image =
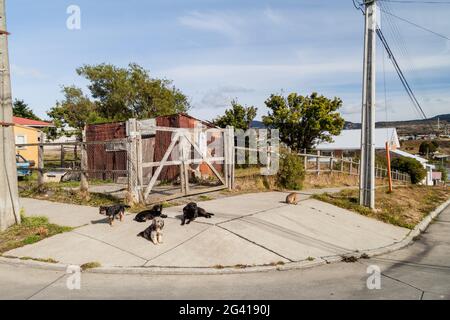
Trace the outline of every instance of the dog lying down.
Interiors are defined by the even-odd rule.
[[[183,214],[182,221],[181,225],[189,224],[192,221],[199,217],[211,218],[214,214],[206,212],[206,210],[197,206],[197,204],[193,202],[192,202],[188,204],[183,208]]]
[[[152,222],[152,223],[147,229],[137,235],[153,242],[155,245],[163,243],[162,242],[162,234],[163,236],[162,230],[164,227],[164,220],[160,217],[155,217]]]
[[[127,205],[118,204],[120,205],[106,206],[100,206],[99,211],[100,215],[106,215],[109,219],[109,223],[112,227],[113,221],[118,218],[119,218],[121,222],[125,213],[125,209],[131,207]]]
[[[150,210],[146,210],[141,212],[137,214],[134,220],[138,222],[145,222],[151,220],[152,220],[157,217],[166,218],[167,218],[167,215],[162,214],[163,205],[156,205]]]

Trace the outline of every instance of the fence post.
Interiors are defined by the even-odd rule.
[[[320,150],[317,150],[316,165],[317,175],[320,175],[320,154],[321,154]]]
[[[341,161],[340,170],[342,174],[344,171],[344,157],[342,153],[341,157]]]
[[[63,168],[65,167],[65,151],[64,144],[61,144],[61,153],[60,158],[61,158],[60,160],[61,164],[60,164],[62,169]]]
[[[86,126],[83,130],[82,134],[81,153],[81,172],[80,187],[80,191],[83,192],[87,192],[89,187],[88,182],[87,172],[88,168],[88,157],[87,153],[86,136]]]
[[[38,154],[38,189],[40,189],[44,184],[44,133],[42,132],[41,131],[39,139]]]
[[[304,152],[305,156],[304,157],[304,171],[307,172],[308,166],[308,161],[307,150],[305,147]]]
[[[350,158],[349,167],[349,174],[352,175],[353,173],[353,160],[354,159]]]
[[[332,176],[333,171],[334,167],[333,169],[334,159],[332,155],[330,158],[329,164],[330,168],[330,173]]]
[[[132,204],[138,202],[139,202],[138,182],[137,180],[138,176],[137,141],[138,130],[137,125],[137,119],[129,119],[127,125],[128,123],[128,133],[127,146],[128,180],[128,190],[130,199],[129,200]]]

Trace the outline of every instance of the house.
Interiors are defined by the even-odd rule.
[[[116,145],[112,148],[95,145],[88,145],[87,149],[88,157],[88,170],[103,171],[94,173],[90,176],[100,179],[110,179],[116,181],[118,177],[122,177],[127,174],[119,172],[127,170],[127,150]],[[161,161],[167,149],[171,143],[172,132],[162,131],[154,132],[141,132],[141,138],[143,162],[157,162]],[[86,141],[104,141],[127,138],[130,134],[127,126],[127,122],[118,122],[114,123],[96,124],[86,126]],[[187,114],[180,113],[172,115],[162,116],[153,119],[139,120],[138,123],[153,123],[157,126],[161,127],[184,128],[216,128],[213,124],[195,118]],[[164,181],[173,181],[177,179],[179,175],[179,166],[164,166],[159,176],[159,180]],[[191,168],[204,178],[213,174],[207,164],[203,163],[199,165],[191,164]],[[197,137],[196,141],[204,141],[205,147],[219,137],[212,136],[208,142],[205,137]],[[157,168],[143,168],[144,183],[148,182],[149,173]],[[220,172],[222,169],[222,164],[214,164],[215,168]]]
[[[416,155],[414,155],[398,149],[394,150],[391,150],[391,158],[398,157],[405,157],[414,159],[421,163],[421,165],[425,168],[427,172],[426,176],[421,183],[421,184],[430,186],[434,185],[433,180],[433,172],[436,168],[434,165],[428,164],[428,160]]]
[[[31,144],[40,142],[40,136],[43,128],[53,126],[51,123],[47,122],[17,117],[13,117],[14,128],[15,144]],[[34,146],[20,146],[16,148],[16,152],[21,155],[28,160],[33,160],[36,164],[38,161],[38,147]]]
[[[345,155],[346,153],[358,151],[361,149],[361,129],[351,129],[349,130],[342,130],[340,135],[333,137],[334,142],[323,142],[316,145],[316,149],[331,156],[339,157]],[[396,128],[375,128],[375,150],[385,150],[386,141],[389,142],[390,148],[392,150],[400,148],[400,144]]]

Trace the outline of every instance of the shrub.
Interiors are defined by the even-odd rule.
[[[421,143],[419,147],[419,152],[421,155],[425,155],[436,152],[439,146],[439,144],[435,141],[425,141]]]
[[[420,182],[425,178],[427,172],[420,162],[412,158],[400,157],[392,160],[391,167],[393,170],[397,170],[401,172],[408,173],[411,177],[411,181],[414,185]]]
[[[279,169],[277,175],[277,185],[282,188],[292,190],[301,190],[303,186],[303,182],[305,177],[305,173],[304,166],[302,158],[295,154],[283,152],[280,157],[280,164]]]

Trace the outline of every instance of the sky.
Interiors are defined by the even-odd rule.
[[[287,94],[294,92],[304,95],[317,92],[331,98],[338,97],[343,100],[342,114],[347,121],[360,122],[363,54],[364,19],[360,11],[356,10],[351,0],[188,0],[69,0],[6,0],[12,84],[14,98],[25,100],[37,115],[46,118],[46,113],[61,97],[61,86],[74,84],[83,88],[87,94],[87,82],[76,74],[75,69],[85,64],[111,63],[125,68],[132,61],[148,69],[152,77],[169,79],[188,96],[191,104],[190,114],[201,119],[210,120],[224,113],[233,99],[244,105],[252,105],[258,108],[257,120],[268,113],[264,103],[271,94]],[[427,116],[450,113],[450,41],[424,31],[381,11],[381,28]],[[387,56],[378,43],[377,56],[377,120],[406,120],[419,118],[407,96]],[[383,2],[383,9],[450,38],[450,5],[405,4]],[[66,12],[70,5],[77,5],[81,11],[80,29],[70,30],[66,23],[71,14]]]

